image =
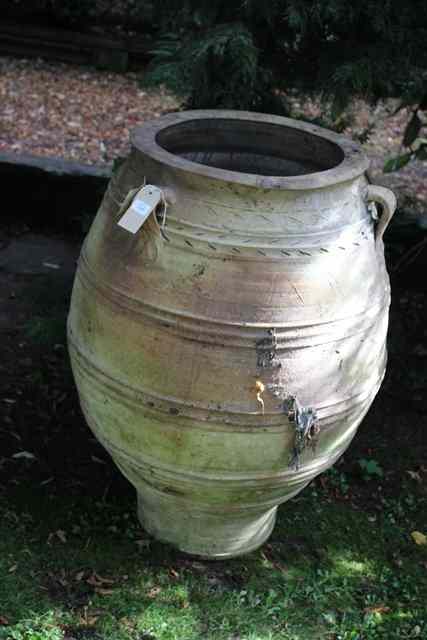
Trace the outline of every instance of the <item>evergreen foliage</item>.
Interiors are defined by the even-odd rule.
[[[200,34],[192,34],[184,33],[180,36],[172,33],[166,34],[159,42],[153,53],[155,57],[152,69],[146,78],[148,84],[165,84],[175,92],[187,96],[187,108],[197,108],[216,107],[233,109],[256,109],[282,113],[285,109],[285,103],[275,96],[272,89],[273,78],[270,70],[262,67],[259,60],[259,50],[254,42],[253,35],[243,23],[217,24]]]
[[[286,114],[286,103],[281,97],[281,92],[292,90],[320,95],[330,103],[332,118],[336,117],[354,96],[375,100],[388,97],[401,97],[403,105],[415,105],[411,129],[406,133],[404,143],[416,155],[418,149],[410,146],[420,137],[419,112],[427,107],[427,3],[423,0],[352,0],[166,0],[154,2],[154,19],[160,30],[153,61],[146,83],[163,83],[187,97],[186,107],[252,109]]]

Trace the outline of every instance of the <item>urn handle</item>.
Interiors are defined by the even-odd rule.
[[[367,198],[368,203],[372,202],[381,206],[382,211],[378,217],[375,217],[377,224],[375,234],[375,239],[378,243],[382,238],[387,227],[396,209],[397,203],[396,197],[390,189],[374,184],[369,184],[367,188]]]

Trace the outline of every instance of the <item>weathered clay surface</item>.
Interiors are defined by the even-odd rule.
[[[314,476],[332,464],[345,450],[374,398],[384,374],[390,286],[384,263],[382,238],[377,234],[368,196],[393,209],[391,192],[376,197],[364,175],[368,163],[357,145],[325,130],[282,118],[241,112],[189,112],[168,115],[135,131],[133,153],[112,180],[80,256],[69,319],[69,341],[72,363],[81,401],[89,425],[138,491],[140,520],[150,533],[187,551],[212,558],[243,554],[260,545],[273,529],[277,506],[299,492]],[[169,204],[163,229],[153,213],[136,236],[117,226],[121,205],[129,192],[145,181],[163,189]],[[270,175],[276,165],[278,175]]]

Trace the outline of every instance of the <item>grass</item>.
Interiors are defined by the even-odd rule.
[[[363,511],[345,499],[331,499],[328,477],[334,483],[334,473],[329,473],[300,496],[281,508],[278,524],[269,543],[245,558],[226,562],[207,562],[187,557],[149,538],[140,528],[135,518],[133,497],[111,502],[51,496],[41,488],[36,493],[20,488],[1,505],[3,514],[0,529],[0,621],[0,638],[19,640],[105,639],[112,640],[231,640],[322,639],[353,640],[425,637],[427,630],[427,547],[417,546],[409,534],[415,529],[422,529],[425,518],[418,501],[406,487],[402,499],[388,499]]]

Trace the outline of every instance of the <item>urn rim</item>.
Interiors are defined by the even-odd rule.
[[[328,187],[355,179],[360,176],[368,169],[370,162],[359,144],[346,137],[319,126],[286,117],[254,112],[229,110],[192,110],[170,113],[149,121],[131,131],[131,143],[135,149],[151,159],[175,170],[184,173],[258,189],[311,190]],[[338,159],[330,167],[297,175],[267,175],[253,172],[249,173],[217,167],[191,160],[167,149],[161,140],[165,132],[193,123],[202,123],[216,121],[234,121],[244,125],[274,126],[278,132],[292,130],[301,136],[303,140],[311,139],[317,144],[329,146]]]

